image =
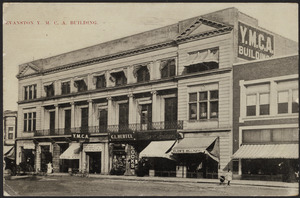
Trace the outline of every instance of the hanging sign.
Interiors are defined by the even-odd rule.
[[[238,22],[238,57],[241,58],[248,60],[257,60],[266,58],[271,57],[274,55],[274,36],[270,34],[258,29],[245,24],[240,22]]]

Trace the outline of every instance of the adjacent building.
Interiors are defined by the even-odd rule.
[[[275,180],[290,181],[295,180],[295,172],[299,171],[299,79],[298,70],[299,62],[299,55],[293,55],[278,58],[274,58],[267,60],[252,61],[248,63],[242,63],[234,64],[233,69],[233,107],[234,111],[233,116],[233,147],[234,153],[233,158],[234,172],[244,179]]]
[[[46,171],[47,164],[52,163],[54,172],[76,171],[103,174],[118,174],[133,175],[141,158],[149,159],[150,175],[166,176],[215,178],[221,172],[231,167],[232,145],[232,122],[233,110],[232,87],[233,81],[232,64],[242,61],[252,60],[298,52],[297,43],[258,27],[258,21],[240,12],[234,7],[185,20],[168,26],[59,55],[26,63],[19,66],[18,136],[17,143],[17,164],[26,159],[26,153],[34,153],[34,167],[36,171]]]
[[[17,111],[13,111],[7,110],[3,112],[3,150],[4,160],[6,161],[7,167],[7,168],[11,168],[10,165],[11,164],[15,162],[15,145],[17,126]]]

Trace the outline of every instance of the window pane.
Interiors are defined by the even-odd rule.
[[[199,100],[201,100],[199,101],[207,100],[207,92],[200,92]]]
[[[24,124],[23,131],[27,131],[27,119],[24,119]]]
[[[190,102],[197,101],[197,93],[190,93],[189,96],[189,100]]]
[[[199,106],[200,110],[199,108],[200,112],[200,119],[207,119],[207,103],[205,102],[201,103],[200,104],[200,108]]]
[[[32,126],[34,132],[36,129],[36,119],[34,117],[33,122],[33,128]]]
[[[189,107],[189,119],[192,120],[196,120],[197,118],[197,104],[190,104]]]
[[[247,116],[255,116],[256,114],[256,106],[247,106],[247,114],[246,112]]]
[[[298,113],[299,111],[299,99],[298,90],[293,90],[292,93],[293,97],[292,95],[292,113]]]
[[[246,97],[247,102],[246,100],[247,106],[251,106],[256,105],[256,95],[247,95],[247,99]]]
[[[28,98],[28,87],[23,88],[25,89],[25,94],[24,99],[27,100]]]
[[[211,102],[210,105],[211,110],[210,113],[210,117],[213,118],[218,118],[218,101],[213,101],[215,102]]]
[[[24,119],[27,119],[27,113],[24,113]]]
[[[263,104],[265,105],[260,105],[260,115],[269,115],[269,104]]]
[[[169,65],[170,75],[168,76],[172,77],[170,76],[175,76],[175,60],[174,59],[170,61]]]
[[[32,86],[29,86],[29,99],[32,99]]]
[[[269,104],[269,93],[262,93],[264,94],[260,94],[260,100],[259,98],[260,102],[260,106],[261,105]]]
[[[283,91],[285,92],[278,92],[278,103],[288,103],[288,91]]]
[[[278,114],[287,113],[288,113],[288,103],[278,103]]]
[[[218,99],[218,90],[214,90],[216,91],[210,91],[210,99]]]
[[[36,98],[37,96],[37,89],[35,84],[34,87],[34,94],[33,98]]]

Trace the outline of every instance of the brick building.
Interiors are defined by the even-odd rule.
[[[233,110],[233,147],[234,171],[241,177],[246,179],[277,180],[290,181],[295,179],[295,171],[299,170],[298,164],[299,155],[298,151],[299,145],[299,96],[298,77],[299,55],[292,55],[284,57],[236,64],[233,67]]]

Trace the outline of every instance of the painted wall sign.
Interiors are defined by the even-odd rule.
[[[136,140],[135,135],[134,133],[112,133],[108,135],[110,136],[109,137],[110,141],[121,141],[132,140]]]
[[[238,22],[238,57],[241,58],[248,60],[256,60],[271,57],[274,55],[274,36],[270,34],[250,26],[240,22]]]
[[[84,133],[72,133],[72,139],[89,139],[89,135]]]

